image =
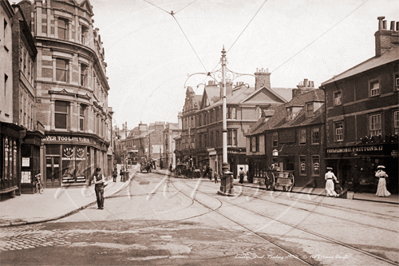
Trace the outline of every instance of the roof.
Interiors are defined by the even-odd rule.
[[[138,139],[143,138],[147,136],[156,130],[147,130],[149,131],[142,132],[138,135],[133,137],[133,139]]]
[[[323,86],[327,84],[353,76],[364,72],[382,65],[384,65],[391,62],[399,60],[399,47],[394,47],[389,51],[385,53],[384,53],[380,56],[375,56],[339,74],[321,84]]]
[[[324,123],[324,107],[322,106],[318,109],[312,117],[307,118],[305,108],[302,108],[298,113],[293,120],[286,121],[287,113],[286,107],[297,106],[304,106],[305,103],[314,101],[319,102],[324,100],[324,91],[320,89],[316,89],[306,93],[298,95],[289,102],[275,107],[275,114],[271,118],[266,121],[264,117],[262,117],[251,127],[247,136],[260,134],[267,130],[296,127],[300,126],[304,126],[313,124]]]

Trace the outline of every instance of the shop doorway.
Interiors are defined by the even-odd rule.
[[[46,187],[59,187],[61,178],[60,175],[60,156],[47,156],[46,159]]]

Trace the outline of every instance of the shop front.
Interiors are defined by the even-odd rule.
[[[55,187],[77,185],[82,185],[89,183],[96,167],[102,168],[104,175],[107,176],[108,170],[107,145],[95,137],[72,136],[58,135],[49,135],[43,140],[44,148],[44,153],[45,171],[43,180],[46,187]]]
[[[21,194],[30,193],[30,194],[35,192],[35,176],[41,172],[40,165],[40,155],[41,141],[44,137],[44,128],[39,126],[37,131],[28,131],[25,137],[21,146]]]
[[[19,126],[15,125],[11,123],[0,122],[0,175],[0,194],[2,198],[4,196],[15,197],[15,195],[20,195],[21,168],[20,161],[21,151],[21,147],[22,139],[25,137],[26,131],[25,129]]]
[[[383,165],[386,167],[386,171],[389,177],[387,181],[387,188],[391,193],[398,194],[398,145],[389,143],[390,144],[377,144],[361,145],[327,149],[327,166],[333,167],[336,175],[343,186],[352,189],[356,192],[366,192],[375,193],[377,189],[378,179],[374,176],[378,165]]]

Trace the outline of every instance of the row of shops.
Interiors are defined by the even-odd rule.
[[[101,167],[105,176],[110,176],[113,166],[113,155],[108,143],[95,135],[69,133],[68,135],[58,134],[45,134],[44,130],[40,130],[33,132],[28,132],[23,128],[10,123],[1,123],[1,142],[0,169],[1,173],[0,188],[0,194],[9,194],[13,197],[22,193],[34,193],[34,186],[35,176],[40,173],[42,174],[42,182],[45,187],[52,187],[84,185],[89,183],[96,167]]]

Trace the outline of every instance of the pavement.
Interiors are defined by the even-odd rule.
[[[94,190],[94,184],[88,187],[50,188],[46,188],[43,194],[23,194],[15,198],[11,198],[0,202],[0,227],[4,227],[38,223],[60,219],[66,217],[90,206],[96,204],[96,198]],[[394,204],[399,204],[399,195],[392,195],[388,197],[378,197],[374,194],[370,193],[354,193],[353,200],[367,201]],[[120,177],[118,174],[117,182],[113,182],[111,177],[107,182],[108,185],[105,189],[105,198],[109,197],[117,193],[127,186],[129,182],[120,182]],[[301,193],[319,196],[326,196],[324,188],[306,188],[294,187],[291,193]],[[245,180],[243,184],[238,184],[238,179],[234,179],[234,185],[238,186],[240,185],[248,187],[258,187],[258,184],[249,183]],[[129,178],[132,178],[137,170],[138,165],[133,168],[129,169]],[[161,169],[158,173],[166,174],[167,170]],[[202,180],[206,182],[215,182],[207,179]]]
[[[31,224],[61,219],[88,207],[92,205],[96,204],[96,197],[93,183],[91,186],[79,187],[45,188],[43,194],[36,193],[34,194],[24,194],[6,200],[0,201],[0,227],[4,227]],[[112,177],[108,177],[106,183],[108,184],[105,188],[104,194],[105,198],[109,197],[117,193],[127,186],[129,182],[120,182],[120,175],[114,183]],[[129,180],[133,176],[136,171],[136,166],[129,170]]]
[[[388,197],[379,197],[372,193],[367,193],[357,192],[353,194],[353,198],[347,200],[357,200],[375,202],[380,203],[397,204],[399,205],[399,194],[392,194]],[[291,193],[297,193],[308,194],[318,196],[327,196],[324,188],[294,187]],[[233,185],[238,186],[251,187],[258,188],[258,185],[262,189],[266,188],[264,185],[260,185],[248,182],[245,177],[244,183],[242,184],[239,183],[239,179],[233,179]],[[166,174],[167,170],[163,169],[158,171],[159,173]],[[213,178],[212,181],[207,178],[203,178],[204,181],[214,182]],[[173,177],[174,175],[173,171],[172,173]],[[220,184],[220,179],[219,182]]]

